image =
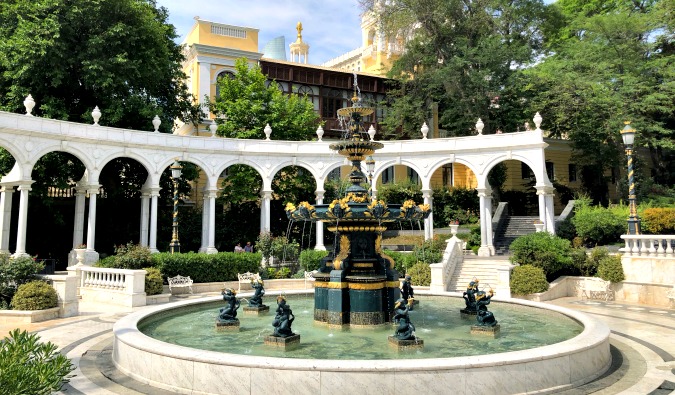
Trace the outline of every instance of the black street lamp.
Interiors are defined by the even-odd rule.
[[[372,195],[373,183],[372,179],[374,171],[375,165],[375,161],[372,156],[368,156],[366,160],[366,165],[368,173],[368,178],[370,187],[369,190],[369,194],[372,200]]]
[[[170,251],[172,254],[176,252],[180,252],[180,247],[178,231],[178,180],[182,174],[182,166],[176,159],[170,168],[172,176],[173,188],[173,210],[172,233],[172,239],[170,245]]]
[[[637,214],[636,195],[632,155],[633,151],[633,145],[636,131],[630,125],[630,121],[625,121],[625,127],[620,132],[625,146],[625,150],[627,158],[629,193],[628,197],[629,201],[629,210],[630,212],[628,220],[628,234],[635,235],[640,234],[640,220]]]

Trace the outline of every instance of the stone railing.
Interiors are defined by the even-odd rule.
[[[626,255],[633,256],[672,257],[674,256],[675,235],[622,235],[621,237],[625,242],[625,246],[620,251]]]
[[[143,306],[146,305],[145,281],[146,270],[136,270],[101,268],[84,266],[76,267],[69,267],[69,271],[75,271],[79,279],[79,292],[83,301],[87,301],[103,303],[107,303],[129,307]]]
[[[458,263],[462,262],[464,258],[463,251],[463,241],[454,236],[447,240],[447,245],[440,263],[435,263],[430,265],[431,271],[431,278],[430,291],[435,292],[443,292],[447,291],[448,284]]]

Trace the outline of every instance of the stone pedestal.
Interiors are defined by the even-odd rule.
[[[296,334],[288,337],[277,337],[272,335],[268,335],[264,337],[264,344],[270,346],[278,347],[284,350],[291,350],[297,348],[300,344],[300,334]]]
[[[465,309],[460,309],[460,312],[461,318],[468,319],[475,319],[477,315],[477,311]]]
[[[388,337],[388,344],[393,347],[396,347],[398,351],[416,350],[424,348],[424,341],[418,337],[414,340],[401,340],[392,335],[388,336]]]
[[[240,325],[240,321],[237,319],[233,321],[222,321],[216,320],[216,329],[219,331],[239,331]]]
[[[499,335],[500,331],[500,326],[498,323],[497,325],[490,327],[486,326],[472,325],[471,328],[471,334],[487,335],[488,336],[496,337]]]
[[[267,313],[270,309],[268,305],[264,305],[260,306],[247,306],[243,307],[243,310],[245,314],[254,315],[258,315]]]

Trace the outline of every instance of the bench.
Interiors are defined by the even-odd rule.
[[[611,282],[595,277],[585,277],[580,285],[581,289],[581,297],[583,301],[584,296],[588,299],[593,299],[593,295],[602,294],[607,302],[613,294],[611,287]]]
[[[190,293],[193,293],[192,287],[193,281],[189,276],[185,277],[180,275],[173,277],[167,278],[168,283],[170,292],[171,292],[173,288],[182,288],[187,287]]]
[[[261,279],[259,274],[257,273],[246,272],[244,273],[239,273],[237,274],[238,280],[238,292],[242,290],[241,289],[242,284],[250,284],[251,280],[255,280],[253,279],[259,280]]]

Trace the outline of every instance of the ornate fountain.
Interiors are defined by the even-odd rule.
[[[366,177],[361,168],[361,162],[384,145],[370,139],[363,127],[363,118],[373,113],[375,109],[361,105],[355,77],[352,106],[339,109],[337,113],[346,129],[342,141],[330,144],[329,148],[351,160],[351,171],[348,176],[351,184],[345,191],[344,196],[327,204],[313,206],[307,202],[300,202],[297,207],[289,202],[285,208],[289,219],[297,221],[320,221],[326,223],[328,230],[335,234],[334,250],[322,260],[319,271],[315,275],[315,294],[314,321],[331,325],[372,326],[391,321],[395,302],[400,298],[399,275],[395,269],[393,259],[384,254],[381,249],[382,232],[386,229],[385,222],[421,221],[429,216],[430,210],[428,205],[416,205],[411,199],[401,204],[388,204],[381,200],[371,199],[370,191],[362,185],[367,184]]]

